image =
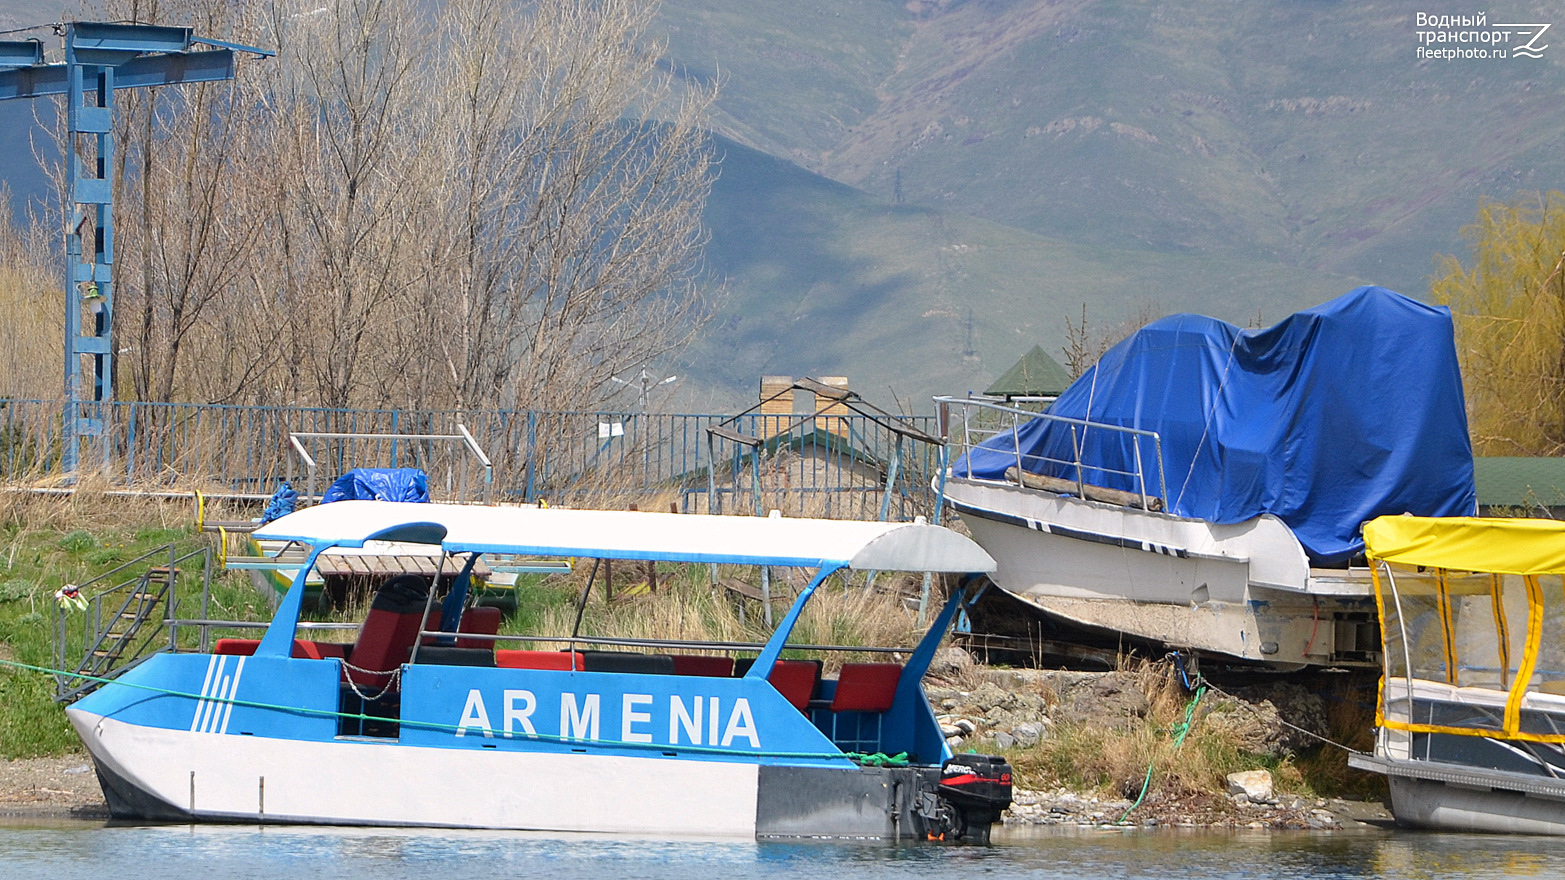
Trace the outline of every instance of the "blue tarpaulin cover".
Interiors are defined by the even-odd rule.
[[[298,497],[297,491],[293,489],[290,482],[283,480],[272,496],[263,512],[259,522],[264,525],[274,520],[291,513],[296,509]]]
[[[1050,414],[1154,431],[1161,436],[1169,513],[1220,523],[1238,523],[1269,512],[1293,529],[1314,565],[1339,565],[1363,551],[1360,524],[1379,515],[1409,513],[1424,516],[1474,515],[1476,508],[1473,463],[1450,312],[1378,287],[1361,287],[1323,305],[1291,316],[1269,329],[1246,331],[1212,318],[1183,314],[1155,321],[1111,349],[1059,397]],[[1041,460],[1072,461],[1070,426],[1038,419],[982,444],[952,466],[955,475],[999,480],[1017,462],[1018,446],[1028,471],[1075,480],[1075,468]],[[1134,472],[1135,450],[1131,435],[1088,428],[1080,434],[1086,483],[1139,492],[1132,477],[1099,469]],[[1140,439],[1150,494],[1158,494],[1153,441]]]
[[[346,472],[333,483],[322,496],[321,504],[344,500],[371,500],[413,502],[430,502],[426,474],[419,468],[355,468]]]

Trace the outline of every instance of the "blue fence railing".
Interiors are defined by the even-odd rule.
[[[931,512],[934,502],[930,481],[939,464],[939,446],[897,433],[882,421],[861,415],[820,416],[790,427],[792,419],[770,415],[664,414],[527,410],[375,410],[167,403],[118,402],[99,405],[104,434],[83,439],[81,469],[99,472],[110,484],[128,486],[189,486],[240,494],[268,494],[280,479],[302,480],[302,463],[289,444],[290,432],[392,435],[450,434],[463,424],[494,463],[490,500],[548,501],[586,507],[634,502],[697,511],[747,512],[776,508],[795,515],[904,519]],[[353,466],[413,466],[425,468],[436,496],[456,499],[465,487],[471,499],[479,480],[470,451],[457,444],[396,437],[304,440],[324,482]],[[62,403],[55,400],[0,400],[0,482],[32,482],[60,474]],[[757,447],[709,436],[707,428],[718,422],[764,441]],[[933,435],[934,417],[909,417],[902,424]]]

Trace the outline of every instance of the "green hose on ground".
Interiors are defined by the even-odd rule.
[[[1196,707],[1206,691],[1206,687],[1202,685],[1197,689],[1186,707],[1183,721],[1174,728],[1173,748],[1176,752],[1193,726],[1193,715]],[[1155,767],[1156,757],[1154,756],[1148,767],[1147,773],[1139,794],[1135,800],[1114,824],[1122,825],[1131,813],[1141,805],[1148,791]]]

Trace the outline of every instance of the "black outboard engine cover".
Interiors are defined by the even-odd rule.
[[[942,767],[937,794],[960,814],[962,828],[958,835],[963,839],[980,843],[988,843],[991,825],[999,820],[1012,801],[1012,769],[1004,757],[970,754],[963,754],[947,760]]]

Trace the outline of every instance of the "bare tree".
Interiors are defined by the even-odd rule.
[[[1073,379],[1078,378],[1089,368],[1096,364],[1108,350],[1140,329],[1166,314],[1156,302],[1142,301],[1137,304],[1135,312],[1119,323],[1093,333],[1089,328],[1086,303],[1083,303],[1080,323],[1074,322],[1066,315],[1066,344],[1063,351],[1066,361],[1065,367]]]
[[[253,130],[234,109],[245,102],[240,89],[230,82],[123,91],[116,94],[116,240],[117,344],[121,349],[121,378],[137,400],[169,400],[191,393],[191,378],[205,375],[206,364],[189,362],[192,348],[204,359],[212,342],[213,312],[226,308],[232,289],[244,279],[262,223],[251,213],[234,210],[236,188],[244,183]],[[210,0],[133,0],[111,5],[110,14],[133,22],[169,21],[243,38],[252,30],[245,8]]]
[[[704,126],[713,95],[709,89],[684,89],[656,68],[660,50],[644,40],[655,6],[627,1],[539,4],[520,16],[506,0],[456,0],[446,5],[439,29],[446,49],[435,75],[430,130],[440,134],[433,169],[443,182],[429,240],[438,248],[424,262],[435,271],[425,285],[431,356],[447,370],[450,398],[459,406],[593,405],[602,399],[609,376],[684,341],[702,314],[693,270],[705,237],[700,214],[710,188],[711,145]]]
[[[277,58],[242,65],[237,83],[165,89],[121,104],[119,335],[131,357],[131,392],[138,398],[305,404],[480,407],[575,404],[589,408],[606,397],[608,376],[682,344],[706,314],[697,277],[714,156],[705,125],[714,92],[684,84],[658,68],[661,48],[647,40],[655,6],[624,0],[565,0],[535,5],[506,0],[456,0],[433,7],[415,0],[256,0],[123,0],[113,10],[130,21],[195,25],[204,32],[277,48]]]

